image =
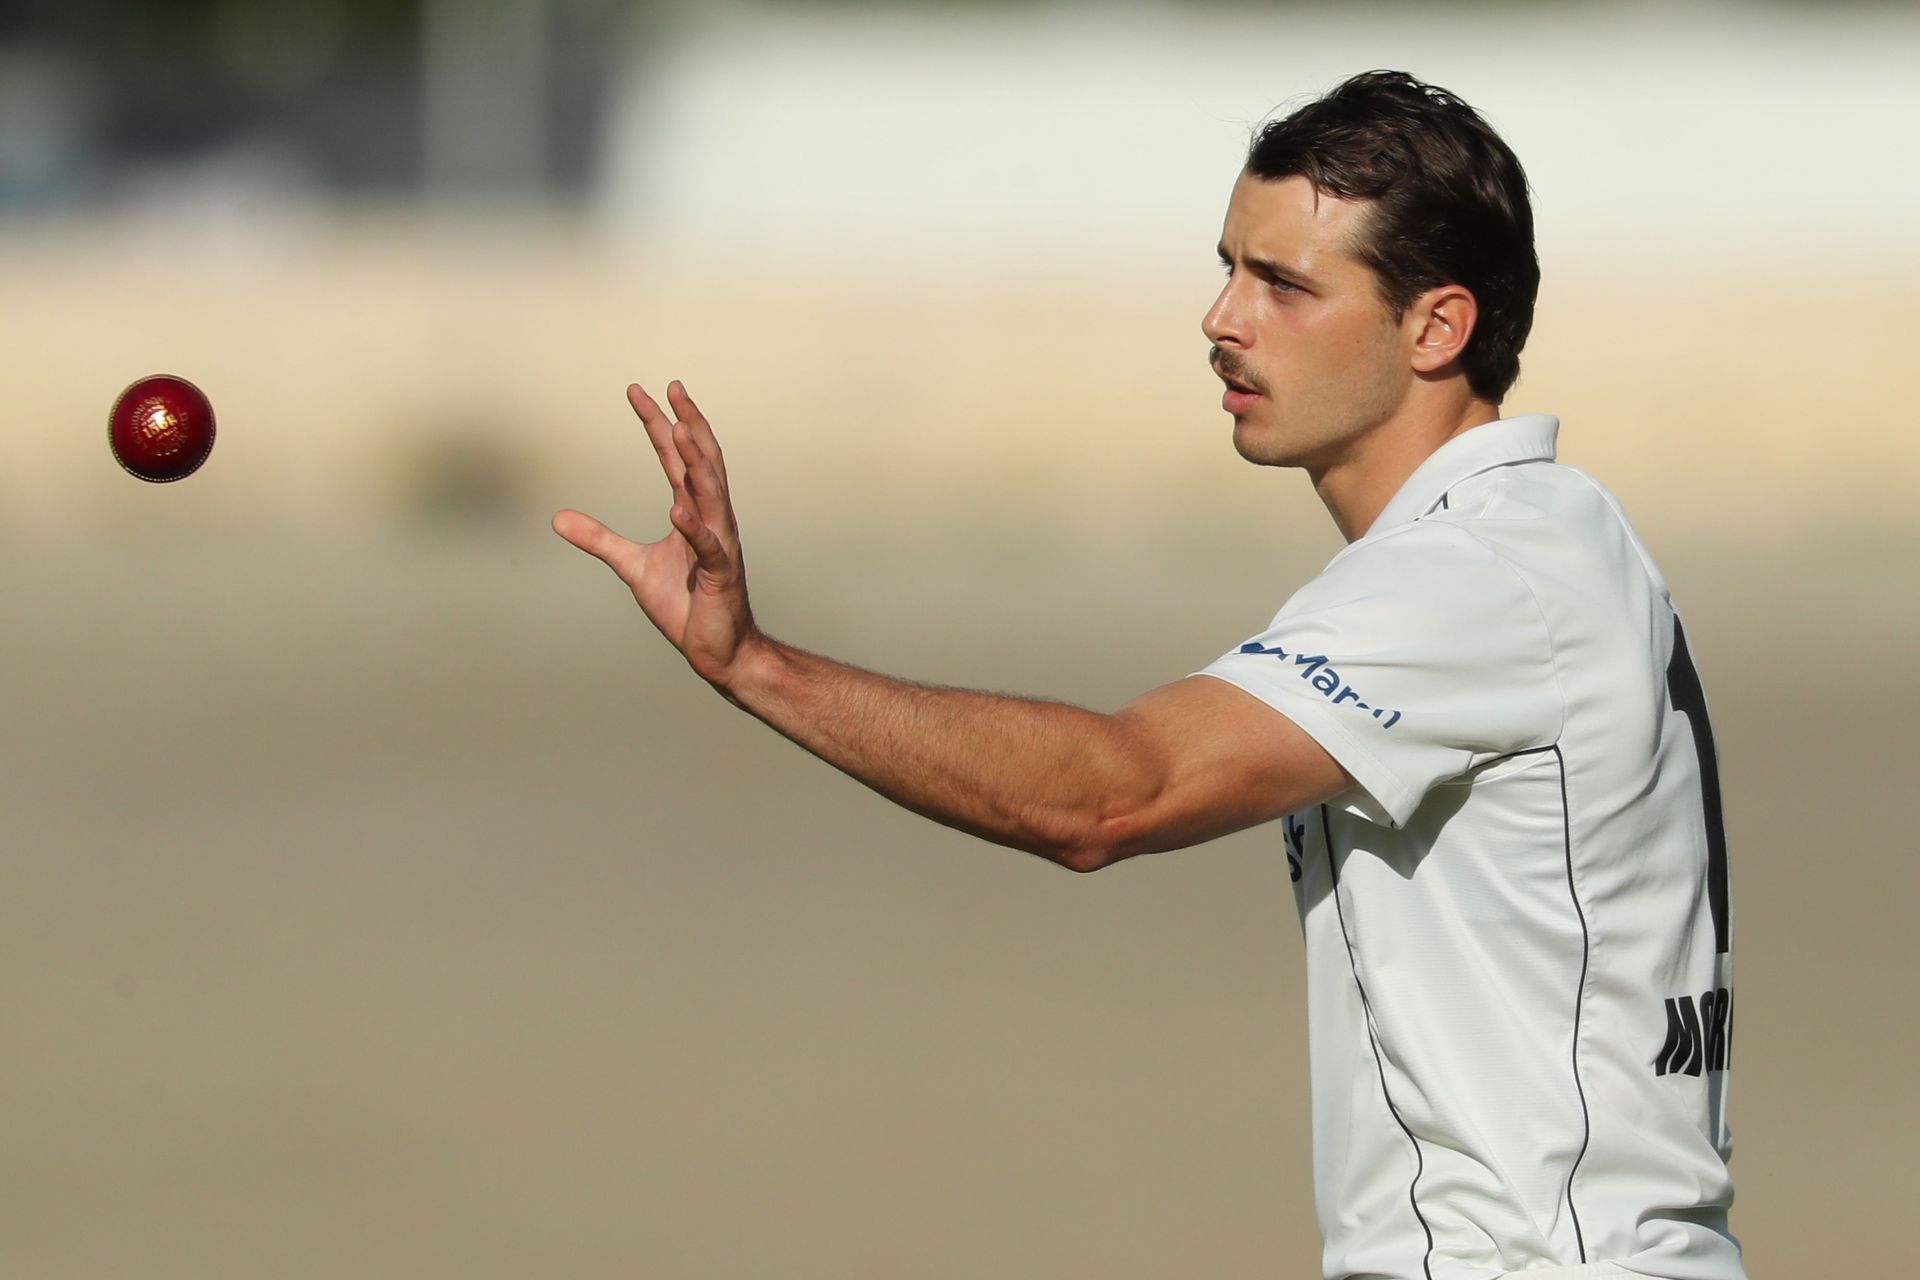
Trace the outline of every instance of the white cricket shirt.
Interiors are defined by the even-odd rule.
[[[1666,585],[1614,498],[1586,473],[1553,461],[1558,419],[1533,414],[1477,426],[1444,444],[1411,476],[1371,528],[1285,604],[1266,631],[1204,669],[1265,701],[1311,734],[1358,782],[1334,802],[1288,816],[1283,830],[1307,947],[1316,1194],[1328,1279],[1471,1280],[1646,1276],[1685,1280],[1743,1280],[1739,1247],[1728,1231],[1730,1135],[1725,1116],[1732,1005],[1730,910],[1717,769],[1703,698]]]

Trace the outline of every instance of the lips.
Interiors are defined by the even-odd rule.
[[[1222,377],[1226,385],[1221,402],[1223,410],[1237,416],[1251,411],[1260,398],[1259,393],[1246,389],[1234,380]]]
[[[1225,385],[1229,394],[1251,397],[1257,396],[1259,392],[1246,382],[1229,374],[1223,370],[1216,367],[1215,371]]]
[[[1250,396],[1259,395],[1258,390],[1227,367],[1223,359],[1216,359],[1212,364],[1213,370],[1226,386],[1229,392]]]

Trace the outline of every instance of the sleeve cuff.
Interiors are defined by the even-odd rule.
[[[1264,682],[1244,680],[1231,672],[1211,667],[1192,673],[1220,680],[1248,693],[1297,725],[1353,777],[1357,786],[1334,801],[1340,807],[1376,824],[1399,828],[1410,818],[1420,799],[1337,722],[1329,706],[1302,698],[1276,697]]]

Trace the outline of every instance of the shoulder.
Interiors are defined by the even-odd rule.
[[[1421,525],[1451,525],[1481,537],[1498,551],[1509,546],[1518,538],[1547,542],[1557,538],[1583,539],[1601,530],[1632,530],[1620,500],[1598,479],[1583,469],[1556,461],[1540,460],[1517,465],[1502,466],[1465,478],[1448,491],[1446,505],[1415,522]]]
[[[1551,673],[1556,649],[1539,592],[1523,564],[1471,520],[1423,518],[1363,538],[1342,551],[1322,572],[1293,595],[1274,618],[1271,631],[1315,652],[1396,654],[1405,666],[1459,675],[1472,670]]]
[[[1591,606],[1623,594],[1646,592],[1665,600],[1668,586],[1617,496],[1592,474],[1571,465],[1545,461],[1499,469],[1469,478],[1450,493],[1450,509],[1438,511],[1417,523],[1423,526],[1452,526],[1471,538],[1544,597],[1563,598],[1569,607]]]
[[[1396,599],[1414,602],[1509,596],[1524,586],[1521,576],[1500,542],[1484,537],[1471,521],[1436,516],[1408,522],[1360,539],[1340,552],[1317,577],[1305,585],[1295,599],[1343,598],[1356,595],[1375,600]]]

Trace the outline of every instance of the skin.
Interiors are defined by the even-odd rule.
[[[1058,703],[916,684],[843,664],[772,639],[754,620],[724,457],[710,424],[681,383],[672,382],[664,408],[637,384],[627,391],[671,488],[670,531],[654,543],[636,543],[577,510],[555,516],[556,533],[614,570],[649,619],[714,689],[783,735],[890,799],[936,821],[1085,873],[1136,855],[1190,846],[1331,799],[1353,785],[1346,771],[1289,719],[1233,685],[1198,675],[1150,690],[1111,715]],[[1366,206],[1317,192],[1302,178],[1268,182],[1242,175],[1234,187],[1220,243],[1229,278],[1203,322],[1216,370],[1258,393],[1234,415],[1234,445],[1250,462],[1305,468],[1345,537],[1358,538],[1421,461],[1452,435],[1498,416],[1497,407],[1474,397],[1455,363],[1478,314],[1471,293],[1455,285],[1430,290],[1397,319],[1381,305],[1370,271],[1352,252]]]
[[[1366,532],[1393,494],[1426,457],[1453,435],[1498,418],[1498,406],[1474,395],[1457,363],[1477,319],[1477,302],[1466,288],[1449,284],[1421,294],[1397,320],[1381,303],[1373,273],[1355,253],[1370,217],[1369,205],[1317,192],[1303,176],[1267,182],[1242,173],[1234,186],[1219,248],[1229,278],[1201,326],[1214,347],[1214,368],[1262,393],[1252,408],[1235,415],[1234,442],[1241,455],[1256,464],[1304,468],[1342,533],[1350,542]]]

